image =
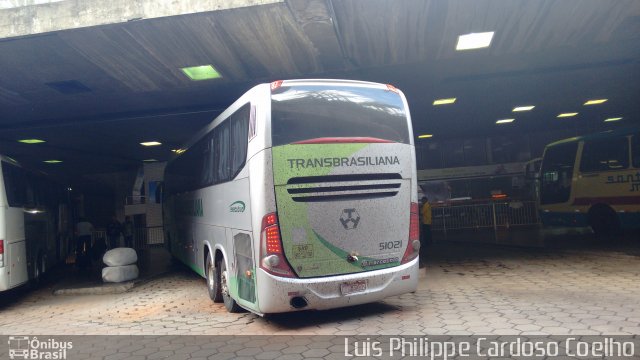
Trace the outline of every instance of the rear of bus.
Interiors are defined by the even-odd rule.
[[[273,83],[271,87],[271,150],[275,203],[275,208],[264,216],[262,223],[258,278],[259,306],[262,313],[284,312],[299,309],[325,309],[371,302],[390,296],[415,291],[417,286],[419,234],[415,156],[409,111],[403,94],[392,86],[362,82],[319,80],[299,80]]]
[[[24,179],[20,179],[16,174],[14,162],[7,158],[0,155],[0,291],[4,291],[28,282],[26,244],[24,234],[24,213],[22,207],[12,206],[11,202],[16,202],[15,191],[11,192],[18,186],[18,181],[24,181]]]

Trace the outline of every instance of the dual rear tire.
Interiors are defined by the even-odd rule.
[[[207,287],[209,296],[213,302],[219,303],[223,302],[227,310],[231,313],[237,313],[243,310],[230,295],[229,289],[230,287],[230,276],[223,258],[218,259],[215,263],[210,253],[207,257],[205,268]]]

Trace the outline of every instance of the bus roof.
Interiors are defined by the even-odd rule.
[[[12,158],[8,156],[0,154],[0,161],[4,161],[15,165],[20,166],[19,162]]]
[[[580,141],[590,140],[605,139],[613,137],[622,136],[626,136],[634,134],[640,132],[640,127],[632,126],[634,127],[628,127],[612,130],[605,131],[586,135],[573,137],[561,140],[548,144],[547,147],[556,146],[562,144]]]

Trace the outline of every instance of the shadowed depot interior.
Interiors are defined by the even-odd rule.
[[[632,0],[611,2],[593,0],[517,1],[328,0],[290,0],[269,4],[105,24],[0,38],[0,152],[41,170],[78,184],[95,184],[95,174],[135,170],[146,159],[165,161],[193,134],[254,84],[288,78],[344,78],[390,83],[405,91],[411,111],[415,135],[430,134],[432,138],[416,139],[419,170],[431,167],[428,153],[436,142],[447,151],[445,142],[503,136],[516,142],[570,136],[638,124],[640,81],[640,2]],[[455,51],[459,35],[494,32],[489,47],[472,50]],[[214,79],[193,81],[182,68],[211,64],[220,77]],[[513,113],[513,107],[535,104],[533,111]],[[434,99],[457,98],[453,104],[434,106]],[[603,104],[589,106],[582,105],[588,99],[608,99]],[[21,139],[41,139],[47,142],[36,144],[17,143]],[[556,118],[562,112],[578,112],[576,117]],[[162,142],[160,146],[140,146],[145,140]],[[496,120],[516,118],[511,122],[496,125]],[[0,15],[9,13],[13,9],[0,9]],[[606,122],[605,118],[619,118],[623,120]],[[44,163],[52,158],[63,162]]]

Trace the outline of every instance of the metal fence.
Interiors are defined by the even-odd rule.
[[[432,229],[435,231],[441,231],[469,229],[492,228],[496,230],[499,228],[508,228],[514,226],[535,225],[539,223],[536,201],[511,201],[509,202],[496,202],[477,204],[454,205],[444,206],[434,206],[432,209]]]

